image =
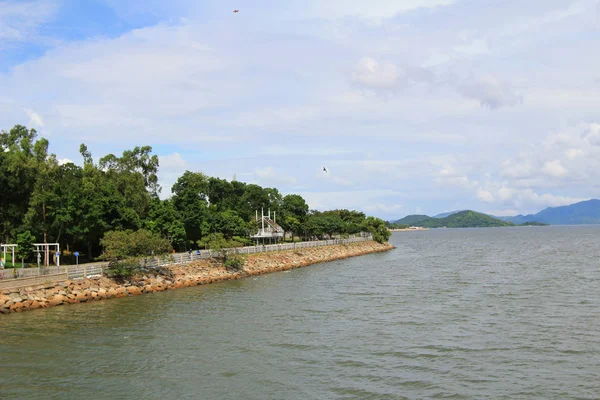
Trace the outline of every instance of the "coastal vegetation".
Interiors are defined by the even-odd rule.
[[[18,125],[0,134],[0,243],[14,243],[19,241],[28,254],[21,254],[26,261],[32,261],[34,256],[28,246],[32,242],[60,243],[63,263],[75,263],[74,251],[79,251],[79,262],[96,259],[104,252],[103,259],[122,259],[126,257],[143,257],[147,252],[168,250],[184,251],[208,246],[207,238],[219,233],[226,240],[235,240],[243,244],[250,244],[248,237],[258,229],[254,214],[262,208],[276,214],[277,222],[292,239],[322,239],[334,236],[345,236],[368,231],[379,241],[385,241],[390,237],[384,221],[354,210],[338,210],[324,211],[310,210],[305,200],[298,194],[281,194],[278,189],[208,176],[200,172],[187,171],[179,177],[171,189],[172,195],[167,199],[160,199],[161,187],[158,180],[159,159],[150,146],[143,146],[124,151],[120,156],[112,154],[96,159],[84,143],[80,147],[81,162],[59,161],[55,155],[49,152],[50,142],[44,138],[39,138],[35,130]],[[126,243],[118,250],[110,246],[115,242]],[[145,239],[141,242],[124,239],[136,236]]]
[[[500,220],[489,215],[469,210],[452,213],[444,218],[429,217],[425,215],[410,215],[394,222],[392,225],[405,224],[409,221],[411,226],[415,226],[429,228],[440,228],[444,227],[449,228],[491,227],[495,227],[518,226],[511,222]],[[545,225],[541,223],[530,222],[526,225]]]

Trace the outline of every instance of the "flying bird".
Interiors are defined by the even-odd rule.
[[[238,13],[239,11],[240,10],[237,9],[233,10],[233,13]]]
[[[327,174],[328,172],[328,170],[326,169],[327,168],[323,166],[323,172]]]

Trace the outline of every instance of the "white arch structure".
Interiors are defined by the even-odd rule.
[[[45,254],[44,260],[45,264],[45,266],[49,266],[50,258],[50,247],[55,248],[55,252],[59,253],[59,255],[56,259],[56,265],[60,267],[60,250],[59,243],[34,243],[32,244],[36,247],[35,252],[39,253],[42,252]]]
[[[3,254],[4,265],[6,265],[6,259],[7,249],[11,248],[12,259],[12,263],[14,266],[15,260],[15,248],[19,246],[16,244],[0,244],[0,249],[2,249],[4,256]]]

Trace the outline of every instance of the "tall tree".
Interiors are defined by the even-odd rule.
[[[186,171],[177,181],[172,187],[172,199],[175,210],[177,211],[184,225],[188,241],[194,243],[201,239],[203,235],[210,233],[210,227],[208,221],[208,204],[207,200],[208,186],[208,179],[204,174],[197,172]]]
[[[38,177],[38,170],[39,164],[37,158],[47,146],[45,139],[36,142],[37,132],[33,129],[28,130],[25,126],[17,125],[8,132],[0,132],[0,181],[0,240],[6,242],[14,240],[17,232],[21,227],[29,206],[31,196]]]

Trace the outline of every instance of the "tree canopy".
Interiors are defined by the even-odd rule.
[[[210,177],[200,172],[185,171],[172,186],[170,199],[159,199],[161,188],[158,181],[159,159],[150,146],[136,147],[119,155],[109,154],[96,160],[85,144],[80,144],[81,163],[59,163],[55,155],[49,153],[50,143],[45,138],[39,138],[35,130],[17,125],[8,131],[0,131],[0,242],[9,243],[17,241],[59,243],[62,248],[80,251],[83,260],[97,257],[103,252],[111,252],[109,244],[115,237],[124,240],[123,234],[131,236],[136,232],[143,232],[140,236],[164,239],[174,250],[183,251],[196,247],[206,238],[219,234],[226,240],[248,241],[249,234],[257,231],[255,213],[270,210],[288,235],[310,239],[355,234],[364,231],[378,231],[379,223],[369,219],[362,212],[346,210],[319,211],[311,210],[302,196],[295,194],[281,194],[277,188],[263,187],[259,185]]]

